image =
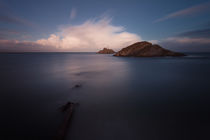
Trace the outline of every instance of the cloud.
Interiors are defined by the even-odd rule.
[[[161,40],[158,41],[158,45],[159,44],[168,49],[176,51],[193,52],[210,52],[210,29],[208,28],[204,29],[193,30],[181,33],[173,37],[171,37]]]
[[[77,14],[77,10],[74,8],[73,7],[70,14],[70,18],[71,20],[75,18]]]
[[[198,5],[188,8],[178,11],[177,11],[173,13],[171,13],[163,17],[156,20],[155,21],[155,22],[159,22],[164,21],[169,19],[178,17],[191,15],[203,12],[208,11],[210,10],[210,2],[206,3],[205,3]]]
[[[210,52],[210,38],[198,38],[182,37],[172,37],[159,41],[160,45],[161,45],[166,48],[169,49],[176,51],[193,52]]]
[[[25,19],[22,19],[22,18],[11,15],[0,15],[0,22],[5,23],[16,24],[25,25],[30,27],[34,27],[37,26],[33,23]]]
[[[37,46],[39,45],[33,42],[27,41],[10,40],[0,40],[0,52],[28,52],[39,51],[40,49],[44,50],[43,46]]]
[[[24,19],[21,19],[21,18],[9,15],[0,15],[0,22],[6,23],[17,24],[21,24],[29,26],[30,26],[34,25],[30,22]]]
[[[66,27],[62,29],[61,30],[58,34],[61,34],[59,35],[51,34],[48,39],[43,39],[37,40],[37,43],[41,45],[48,46],[53,46],[57,48],[75,51],[97,51],[102,48],[105,47],[109,47],[115,49],[119,49],[125,46],[135,42],[141,40],[141,37],[135,34],[130,33],[125,31],[125,29],[121,26],[117,26],[111,25],[111,20],[106,18],[102,18],[104,19],[96,20],[89,20],[84,23],[80,25]]]
[[[20,50],[24,50],[23,48],[26,47],[29,52],[31,47],[31,51],[62,51],[93,52],[97,51],[105,47],[111,48],[115,50],[118,50],[122,48],[138,41],[141,41],[141,37],[138,35],[132,33],[126,32],[124,27],[120,26],[115,26],[111,24],[111,20],[107,18],[103,18],[103,19],[96,20],[96,19],[89,20],[80,25],[72,25],[65,27],[61,28],[57,33],[52,34],[47,38],[43,38],[33,42],[6,41],[0,42],[0,51],[3,45],[4,46],[8,46],[13,49],[17,50],[20,48],[16,46],[20,46],[22,45],[22,49]]]
[[[159,42],[159,40],[149,40],[149,42],[151,42],[153,44],[158,44]]]
[[[178,35],[179,36],[189,37],[196,38],[210,38],[210,28],[206,28],[206,29],[192,30],[193,31],[184,32]]]
[[[167,38],[166,41],[173,41],[177,43],[181,43],[184,44],[188,43],[201,44],[210,44],[210,38],[193,38],[183,37],[185,38],[179,37],[170,37],[172,38]]]
[[[32,39],[32,36],[27,33],[27,32],[20,30],[5,28],[0,28],[0,39],[5,40],[9,38],[11,39],[15,39],[18,38],[22,40],[31,39]]]
[[[210,29],[200,29],[198,30],[194,30],[181,33],[174,37],[171,37],[160,41],[160,44],[169,49],[175,50],[178,51],[193,52],[191,51],[208,52],[210,51]]]
[[[31,27],[35,27],[36,25],[33,23],[25,19],[18,16],[12,12],[12,10],[8,7],[0,2],[0,23],[13,24],[23,25]]]
[[[6,38],[10,36],[16,36],[20,35],[20,32],[15,30],[12,30],[4,28],[0,28],[0,39],[2,39]]]

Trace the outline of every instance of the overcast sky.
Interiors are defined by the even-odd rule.
[[[205,52],[210,51],[210,0],[178,0],[174,1],[164,0],[0,0],[0,51],[62,51],[96,51],[104,47],[112,48],[118,50],[138,41],[142,41],[144,40],[159,44],[166,48],[178,51],[190,51]]]

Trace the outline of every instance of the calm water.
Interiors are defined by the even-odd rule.
[[[91,53],[28,53],[26,54],[0,54],[0,139],[21,139],[26,138],[32,140],[53,140],[63,120],[64,114],[58,108],[68,101],[79,103],[76,107],[71,122],[66,139],[73,140],[174,140],[199,139],[201,140],[210,139],[210,114],[210,73],[210,54],[191,54],[187,57],[177,58],[128,58],[114,57],[110,55],[102,55]],[[77,89],[71,88],[80,83],[82,87]]]

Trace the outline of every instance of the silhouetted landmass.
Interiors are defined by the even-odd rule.
[[[111,49],[105,48],[104,49],[99,51],[98,53],[101,54],[114,54],[116,52]]]
[[[177,52],[175,52],[165,49],[158,45],[153,45],[153,44],[149,42],[144,41],[142,42],[138,42],[129,46],[125,48],[124,48],[115,54],[114,56],[131,57],[131,56],[136,57],[152,57],[169,56],[185,56],[185,54]]]

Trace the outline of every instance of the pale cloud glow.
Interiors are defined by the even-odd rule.
[[[52,34],[47,38],[45,39],[40,39],[35,42],[38,44],[44,46],[51,46],[60,49],[74,51],[97,51],[102,48],[105,47],[111,48],[117,50],[118,50],[123,47],[127,46],[138,41],[141,41],[141,37],[135,34],[124,31],[126,30],[121,26],[115,26],[111,24],[111,20],[107,18],[102,18],[104,19],[96,20],[89,20],[84,23],[80,25],[70,26],[62,28],[57,34],[59,34],[60,35]]]
[[[0,40],[0,51],[16,51],[14,52],[21,51],[29,51],[27,52],[34,51],[45,52],[49,51],[58,52],[95,52],[105,47],[114,49],[116,52],[122,48],[132,44],[138,41],[142,41],[141,37],[137,34],[126,32],[125,28],[121,26],[116,26],[111,24],[111,19],[107,18],[101,18],[103,19],[95,20],[97,19],[88,20],[82,24],[78,25],[71,25],[59,28],[58,32],[49,35],[49,37],[45,38],[38,39],[37,41],[29,41],[7,40]]]

